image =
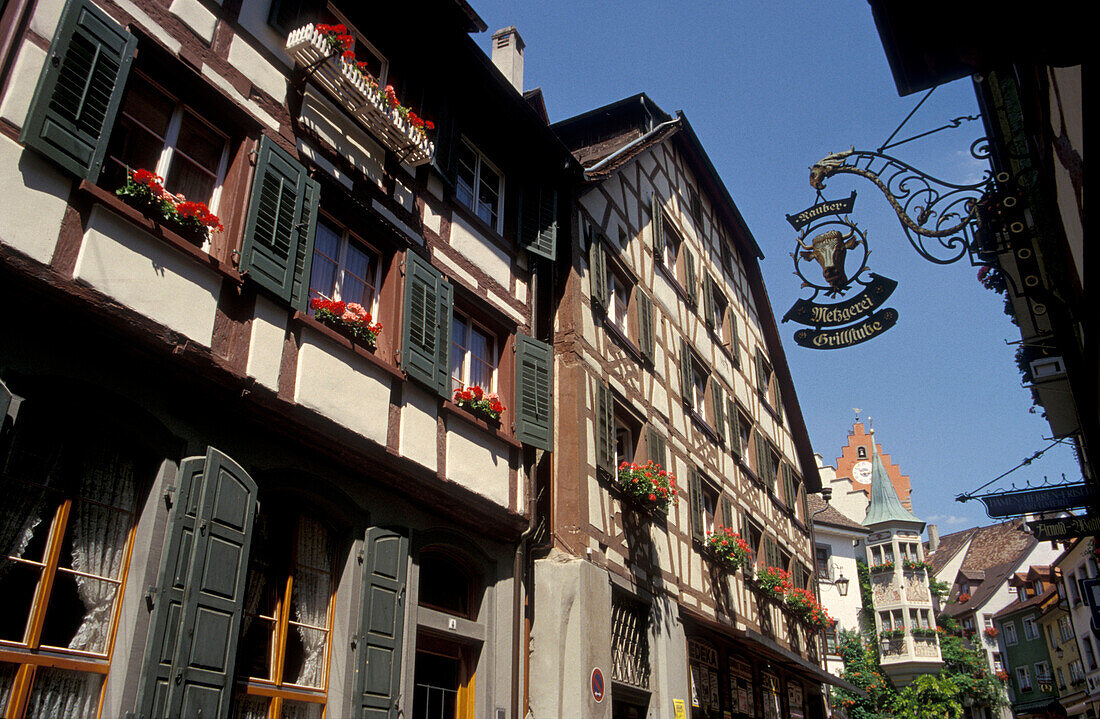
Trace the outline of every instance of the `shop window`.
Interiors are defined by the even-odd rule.
[[[471,647],[420,633],[417,638],[417,650],[415,656],[412,719],[473,719],[475,707],[474,695],[476,662],[476,650]]]
[[[692,700],[692,719],[718,716],[721,709],[721,697],[722,693],[718,671],[719,667],[717,650],[710,643],[698,639],[688,638],[688,656],[691,686],[693,687]]]
[[[740,661],[731,657],[729,661],[729,674],[731,697],[731,703],[734,711],[746,716],[755,717],[755,696],[752,666],[746,662]]]
[[[451,324],[451,366],[450,371],[452,390],[467,387],[479,386],[487,392],[497,392],[495,379],[498,360],[498,342],[494,334],[467,315],[455,310]]]
[[[503,206],[504,188],[504,176],[483,154],[467,141],[463,139],[456,144],[455,151],[456,173],[455,196],[459,203],[470,209],[480,219],[496,232],[501,232],[501,211]]]
[[[612,680],[639,689],[649,689],[650,664],[648,634],[649,626],[649,607],[615,592],[612,598],[612,611],[611,618]]]
[[[382,277],[382,254],[367,244],[359,236],[329,217],[323,217],[317,222],[309,294],[310,298],[321,298],[359,304],[374,317],[378,318],[378,303]]]
[[[56,419],[34,416],[29,407],[22,412],[14,441],[2,464],[4,500],[0,508],[0,592],[5,610],[0,614],[0,710],[11,696],[26,696],[24,707],[8,706],[6,717],[97,716],[102,684],[110,668],[112,641],[116,627],[143,480],[153,472],[152,462],[108,439],[81,429],[77,436],[57,430]]]
[[[319,520],[285,505],[257,515],[249,570],[238,667],[238,683],[234,697],[235,711],[250,717],[320,717],[326,700],[327,676],[332,609],[335,589],[334,534]]]
[[[762,696],[764,712],[764,719],[780,719],[781,715],[781,703],[780,686],[778,677],[767,672],[761,672],[762,688]]]

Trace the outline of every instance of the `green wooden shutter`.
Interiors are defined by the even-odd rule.
[[[650,425],[647,430],[647,452],[648,458],[666,470],[670,469],[667,463],[667,450],[665,441],[661,435],[654,426]]]
[[[594,422],[597,466],[598,471],[605,472],[609,477],[615,473],[615,439],[614,406],[610,385],[600,382],[597,387],[596,417]]]
[[[305,274],[310,271],[320,190],[319,184],[308,176],[304,167],[265,135],[261,137],[241,252],[240,270],[281,299],[304,311],[308,296],[309,277]]]
[[[356,716],[362,719],[395,719],[399,718],[400,680],[402,665],[403,632],[406,607],[406,586],[409,545],[408,537],[392,528],[372,527],[366,531],[359,627],[355,642],[355,688]],[[403,712],[410,712],[407,705]]]
[[[772,381],[773,379],[773,408],[777,414],[780,425],[782,425],[784,420],[784,414],[782,398],[780,390],[780,385],[778,375],[773,372]]]
[[[545,450],[551,450],[553,442],[553,373],[552,369],[553,353],[551,345],[534,339],[522,333],[516,333],[516,361],[515,436],[518,441]]]
[[[651,231],[652,247],[654,262],[659,263],[663,262],[664,252],[664,239],[663,216],[660,201],[655,190],[651,196]]]
[[[47,60],[40,75],[20,137],[22,143],[37,150],[79,177],[94,182],[98,179],[138,40],[88,0],[70,0],[65,6],[50,46]]]
[[[721,440],[724,436],[725,418],[724,414],[725,406],[725,400],[721,385],[718,381],[716,376],[711,376],[711,396],[713,415],[713,425]]]
[[[730,349],[733,360],[733,364],[735,368],[740,368],[740,362],[738,322],[737,316],[731,305],[728,311],[730,330]]]
[[[528,251],[551,260],[555,259],[558,223],[557,222],[557,193],[553,188],[532,186],[525,189],[520,198],[520,221],[519,244]]]
[[[639,348],[644,358],[652,364],[655,360],[656,330],[653,302],[643,291],[637,290],[638,304]]]
[[[781,566],[777,544],[771,537],[764,537],[765,557],[765,561],[768,566],[783,568]]]
[[[224,719],[228,716],[245,590],[251,535],[257,507],[255,482],[231,459],[211,446],[205,456],[182,460],[177,484],[178,494],[171,513],[139,688],[138,710],[141,717],[206,717]]]
[[[704,300],[704,317],[707,327],[713,330],[716,326],[718,319],[715,298],[716,287],[709,274],[704,274],[703,282]]]
[[[731,396],[727,400],[727,418],[729,437],[729,445],[732,452],[737,455],[741,455],[743,451],[741,444],[740,425],[740,416]]]
[[[781,468],[784,496],[784,500],[789,508],[795,509],[795,498],[793,482],[793,478],[790,465],[783,461]]]
[[[687,339],[681,337],[680,367],[682,400],[685,405],[692,406],[694,393],[693,388],[694,383],[693,379],[692,356]]]
[[[756,472],[758,479],[766,484],[768,483],[768,470],[770,463],[767,456],[768,451],[763,436],[759,430],[754,432],[754,437],[756,460]]]
[[[449,397],[449,341],[453,296],[453,289],[430,263],[412,251],[406,251],[404,318],[401,356],[403,369],[409,377],[418,380],[445,397]]]
[[[756,376],[758,393],[764,398],[767,393],[767,382],[764,355],[758,347],[756,353]]]
[[[697,469],[692,465],[689,470],[690,514],[691,534],[693,539],[703,542],[704,538],[703,520],[704,516],[704,503],[702,479]]]
[[[596,232],[589,244],[588,253],[588,264],[591,296],[593,307],[602,312],[606,312],[609,291],[608,284],[605,252],[602,240],[603,232]]]
[[[697,279],[694,258],[689,249],[685,246],[683,251],[685,274],[685,287],[688,303],[694,306],[698,304],[698,298]]]
[[[732,528],[734,527],[732,503],[728,496],[723,495],[721,499],[722,526],[726,528]]]

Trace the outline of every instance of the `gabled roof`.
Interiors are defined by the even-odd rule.
[[[867,534],[870,530],[849,518],[831,505],[827,505],[823,499],[817,494],[807,494],[807,505],[814,525],[825,525]]]
[[[935,571],[942,569],[965,546],[965,554],[959,572],[961,577],[977,584],[971,592],[971,600],[963,604],[948,604],[943,612],[951,617],[973,612],[985,604],[1004,583],[1015,576],[1021,564],[1038,542],[1033,535],[1026,533],[1023,519],[1015,519],[1003,523],[964,530],[942,537],[938,549],[927,556]],[[1021,577],[1026,584],[1026,574],[1020,573]]]
[[[994,619],[1006,617],[1028,608],[1040,606],[1049,600],[1057,597],[1057,589],[1052,587],[1043,593],[1022,601],[1016,601],[1009,604],[993,615]]]

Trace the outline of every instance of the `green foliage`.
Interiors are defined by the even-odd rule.
[[[929,574],[929,588],[932,595],[942,604],[950,592],[950,585],[947,583],[936,579]]]
[[[857,559],[857,571],[861,596],[862,608],[868,612],[873,612],[873,597],[869,569],[865,561]]]
[[[938,634],[944,665],[938,675],[923,675],[899,692],[881,669],[878,651],[879,640],[874,630],[862,635],[852,631],[842,631],[838,637],[838,649],[844,663],[843,678],[866,692],[866,698],[835,688],[833,695],[834,705],[845,709],[850,719],[960,719],[964,716],[962,699],[966,697],[974,707],[984,706],[996,709],[1004,703],[1002,683],[990,673],[984,652],[979,648],[970,650],[959,635],[957,623],[950,616],[936,619],[942,630]],[[862,588],[866,574],[865,567],[861,566],[860,579]]]

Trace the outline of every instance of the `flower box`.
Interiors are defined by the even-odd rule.
[[[316,319],[324,324],[353,339],[373,348],[382,329],[382,323],[372,323],[372,317],[361,305],[354,303],[347,303],[319,298],[312,298],[309,306],[314,310]]]
[[[995,627],[989,627],[984,630],[985,636],[990,639],[994,639],[999,635],[999,630]]]
[[[725,568],[730,571],[735,571],[752,563],[752,552],[747,542],[730,528],[718,526],[715,531],[707,533],[704,540],[705,551],[714,563]]]
[[[644,511],[650,511],[667,514],[669,507],[678,500],[678,490],[675,475],[665,470],[658,464],[651,460],[645,465],[623,462],[619,466],[615,481],[615,485],[621,493],[625,501]]]
[[[911,630],[911,634],[915,637],[935,640],[938,634],[937,630],[930,627],[925,628],[919,627],[915,627]]]
[[[882,631],[880,635],[883,640],[891,641],[891,642],[903,639],[905,635],[905,629],[887,629]]]
[[[880,573],[890,572],[894,570],[894,563],[890,561],[880,564],[869,566],[869,572],[873,574]]]
[[[309,74],[311,78],[334,96],[348,113],[396,154],[399,161],[412,166],[418,166],[431,160],[435,150],[434,143],[428,139],[423,122],[398,103],[392,93],[380,88],[375,80],[358,66],[350,49],[341,52],[330,40],[331,33],[324,33],[311,23],[289,33],[286,45],[287,52]]]
[[[968,593],[960,593],[957,597],[957,602],[961,604],[966,603],[971,600],[971,595]]]
[[[907,571],[918,571],[923,570],[930,575],[932,567],[928,562],[906,559],[903,563],[903,568]]]
[[[786,604],[798,618],[812,628],[820,630],[827,629],[833,622],[825,609],[818,601],[815,595],[807,589],[793,588],[786,593]]]
[[[788,592],[794,588],[790,573],[777,567],[767,566],[762,564],[757,567],[755,575],[755,583],[765,595],[777,601],[784,601]]]
[[[454,393],[454,402],[459,406],[492,423],[499,423],[501,414],[506,408],[501,402],[498,395],[494,393],[487,393],[478,385],[472,387],[456,389]]]
[[[164,179],[148,170],[127,168],[126,183],[114,193],[128,204],[159,224],[173,231],[201,247],[209,238],[210,232],[220,232],[224,229],[218,217],[211,212],[205,203],[190,201],[183,196],[170,193],[163,187]]]

